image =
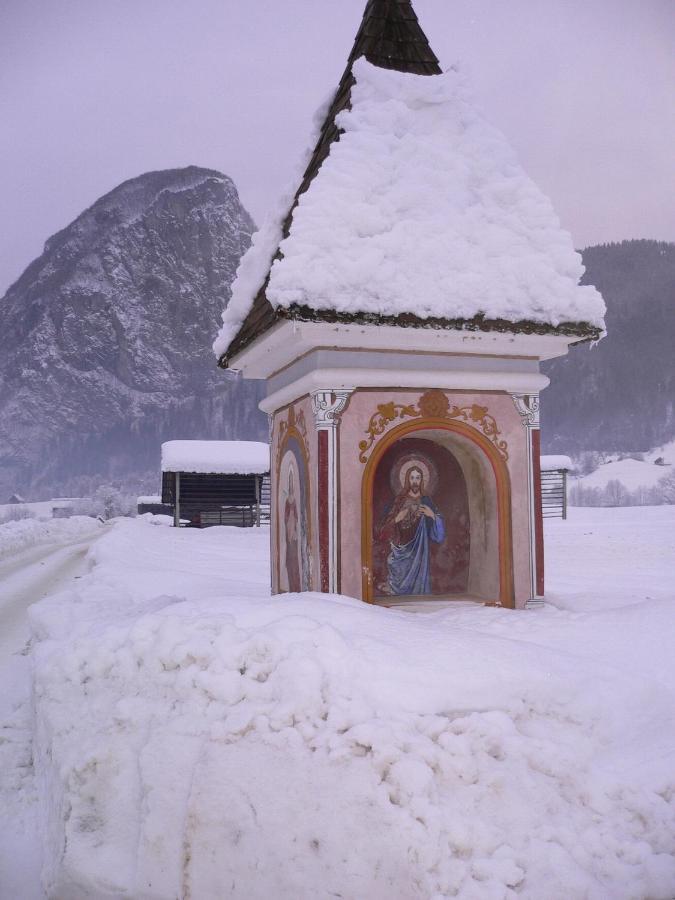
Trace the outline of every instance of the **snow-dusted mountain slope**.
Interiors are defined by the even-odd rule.
[[[0,302],[0,499],[13,491],[61,490],[79,476],[128,478],[158,468],[160,442],[173,438],[266,438],[266,423],[258,410],[256,385],[229,382],[216,370],[210,348],[215,320],[230,294],[230,287],[241,255],[248,247],[255,226],[240,201],[233,180],[214,170],[191,168],[148,173],[119,185],[46,243],[43,255],[33,262]]]
[[[581,478],[576,482],[586,488],[604,488],[613,480],[619,481],[627,490],[635,490],[639,488],[652,488],[657,486],[659,481],[670,473],[674,467],[670,465],[655,465],[650,462],[627,458],[621,460],[611,461],[601,465],[591,473]]]
[[[581,253],[585,268],[584,283],[595,285],[601,292],[607,304],[607,336],[597,346],[583,345],[571,348],[568,355],[551,361],[543,367],[552,384],[542,393],[542,439],[546,453],[575,453],[586,450],[606,451],[646,451],[675,439],[675,244],[648,240],[633,240],[587,248]]]

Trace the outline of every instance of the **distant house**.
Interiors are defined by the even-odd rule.
[[[270,473],[269,445],[259,442],[237,441],[181,441],[168,441],[162,445],[162,504],[171,506],[175,527],[184,524],[196,527],[227,525],[246,527],[260,524],[263,513],[263,482]]]
[[[52,503],[52,517],[57,519],[64,518],[69,518],[75,515],[75,508],[74,501],[67,498],[57,499]]]
[[[77,497],[73,498],[63,497],[65,498],[55,498],[49,501],[52,518],[69,518],[76,515],[89,515],[92,502],[90,498],[81,498]]]
[[[10,495],[7,501],[7,504],[15,505],[18,504],[22,504],[26,502],[22,496],[17,493]]]

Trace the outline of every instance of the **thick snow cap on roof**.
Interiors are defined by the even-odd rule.
[[[307,306],[312,309],[393,316],[410,312],[422,318],[470,319],[480,314],[488,318],[558,325],[563,322],[585,322],[604,330],[605,304],[595,287],[578,285],[585,269],[568,233],[562,228],[549,200],[523,171],[503,134],[485,122],[470,101],[464,78],[454,69],[440,75],[420,76],[379,68],[361,58],[354,63],[351,108],[340,113],[336,121],[343,132],[294,211],[289,236],[280,243],[281,256],[272,265],[266,295],[273,307]],[[226,352],[269,271],[275,229],[271,225],[243,260],[239,275],[246,283],[236,286],[215,348],[217,354]]]
[[[161,467],[163,472],[181,472],[215,474],[267,474],[270,468],[270,458],[269,447],[266,443],[246,441],[220,441],[174,440],[162,444]]]
[[[573,470],[573,465],[569,456],[563,455],[544,455],[540,457],[540,466],[542,471]]]
[[[548,199],[522,171],[504,137],[481,119],[467,100],[463,79],[455,70],[431,78],[380,69],[361,59],[354,64],[355,86],[352,90],[352,109],[342,112],[336,121],[344,132],[296,209],[289,237],[280,244],[283,258],[273,263],[267,296],[274,306],[306,305],[311,308],[393,315],[412,312],[422,317],[470,318],[482,312],[486,317],[543,322],[586,321],[603,326],[604,303],[595,288],[577,286],[584,269],[568,233],[563,231]]]

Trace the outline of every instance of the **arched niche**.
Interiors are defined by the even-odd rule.
[[[470,522],[468,490],[463,470],[452,450],[426,433],[403,437],[391,444],[380,458],[373,480],[372,552],[373,598],[377,600],[403,595],[425,594],[431,596],[467,595],[469,588],[470,562]],[[399,545],[414,544],[408,565],[404,559],[390,561],[392,541]],[[417,472],[420,491],[418,501],[410,500],[406,485],[412,474]],[[422,508],[430,509],[434,519],[421,513]],[[424,532],[416,543],[415,538],[419,530]],[[400,523],[395,522],[399,516],[405,516]]]
[[[431,446],[435,448],[435,460],[447,459],[448,480],[456,491],[464,492],[465,501],[449,505],[447,495],[438,497],[445,509],[437,508],[446,519],[446,537],[451,535],[451,543],[435,547],[429,539],[430,575],[427,598],[467,598],[514,607],[513,592],[510,488],[506,465],[493,446],[474,429],[461,423],[442,420],[420,420],[393,428],[377,445],[367,464],[362,487],[362,542],[364,575],[363,596],[368,601],[387,602],[386,593],[382,588],[383,554],[381,538],[407,536],[383,533],[382,525],[387,513],[383,510],[382,495],[387,479],[391,482],[391,466],[400,455],[405,456],[407,451]],[[468,519],[464,541],[468,546],[468,561],[463,585],[450,584],[433,571],[441,553],[456,553],[457,541],[462,542],[460,523],[452,519],[464,515]]]
[[[275,593],[310,591],[311,587],[311,545],[310,484],[307,454],[302,436],[291,426],[284,437],[279,449],[275,481],[273,487],[276,496],[275,517],[276,540],[275,544],[276,574]]]

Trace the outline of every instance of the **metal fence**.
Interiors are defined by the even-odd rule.
[[[210,510],[199,513],[199,527],[206,527],[218,525],[241,527],[253,527],[256,523],[256,508],[249,506],[244,507],[223,507],[218,510]]]
[[[269,475],[265,475],[262,480],[261,491],[260,506],[261,520],[269,522],[270,520],[271,496],[271,484]]]

